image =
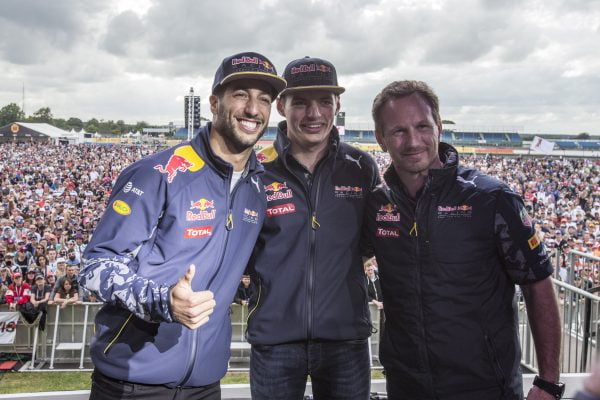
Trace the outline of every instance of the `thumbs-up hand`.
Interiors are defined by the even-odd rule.
[[[191,285],[195,274],[195,265],[192,264],[184,275],[175,286],[171,288],[170,294],[171,312],[175,320],[191,329],[195,329],[208,322],[210,314],[214,311],[215,304],[214,296],[211,291],[202,291],[194,292]]]

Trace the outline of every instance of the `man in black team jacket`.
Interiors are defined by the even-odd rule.
[[[307,376],[311,376],[314,399],[368,399],[370,378],[367,340],[371,332],[366,283],[358,244],[366,197],[379,180],[377,167],[369,155],[341,142],[333,122],[340,105],[339,96],[345,88],[338,86],[335,67],[327,61],[315,58],[304,58],[290,62],[283,75],[288,79],[288,88],[277,101],[277,110],[287,121],[280,123],[276,143],[257,155],[266,170],[262,178],[267,196],[267,216],[248,268],[257,286],[256,303],[250,306],[248,325],[248,339],[252,346],[250,379],[253,399],[303,399]]]
[[[367,229],[378,261],[387,319],[379,355],[386,371],[388,397],[397,400],[514,400],[523,398],[515,298],[515,284],[521,285],[537,353],[539,374],[527,400],[558,399],[564,386],[559,385],[560,323],[558,309],[551,279],[552,267],[545,249],[537,235],[520,197],[501,182],[478,171],[459,166],[457,150],[439,141],[442,128],[437,97],[425,83],[412,81],[391,82],[375,99],[373,109],[376,137],[381,147],[391,155],[392,165],[384,174],[385,185],[380,185],[370,197],[366,215]]]

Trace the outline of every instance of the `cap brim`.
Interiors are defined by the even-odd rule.
[[[270,85],[274,90],[274,96],[273,100],[284,90],[287,84],[284,79],[276,75],[260,72],[246,71],[248,72],[242,72],[234,73],[229,75],[220,82],[215,88],[215,89],[233,81],[244,79],[251,79],[263,81]]]
[[[309,90],[322,90],[331,92],[335,94],[341,94],[345,92],[345,88],[340,86],[328,85],[314,85],[310,86],[304,86],[290,87],[286,88],[279,94],[282,95],[294,92]]]

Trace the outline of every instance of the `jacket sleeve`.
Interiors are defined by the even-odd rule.
[[[29,284],[25,283],[23,283],[23,289],[22,295],[17,304],[20,305],[24,304],[30,301],[31,293],[31,288]]]
[[[170,312],[169,297],[169,287],[137,275],[137,262],[132,263],[140,247],[154,236],[154,232],[160,220],[166,201],[166,182],[163,175],[154,170],[147,159],[135,163],[123,171],[116,182],[104,213],[84,253],[84,266],[78,278],[80,285],[96,295],[101,301],[127,309],[138,317],[150,322],[172,322],[173,318]]]
[[[528,214],[521,197],[506,187],[500,190],[497,200],[494,227],[497,246],[503,260],[506,271],[513,282],[517,284],[526,284],[540,281],[552,274],[553,270],[550,259],[544,245],[537,234],[532,220]]]

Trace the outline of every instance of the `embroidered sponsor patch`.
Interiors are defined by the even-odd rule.
[[[525,208],[521,207],[519,211],[519,215],[524,226],[528,227],[532,227],[533,225],[531,218]]]
[[[135,194],[138,196],[142,196],[144,193],[144,191],[143,191],[138,188],[134,187],[133,182],[130,181],[124,186],[123,191],[124,193],[128,193],[130,192]]]
[[[376,235],[377,237],[388,238],[400,238],[400,228],[387,228],[377,227],[376,231]]]
[[[201,169],[205,164],[205,163],[196,152],[191,145],[187,145],[176,148],[165,165],[157,165],[153,168],[161,173],[167,174],[167,180],[171,184],[178,172],[184,172],[188,171],[195,172]]]
[[[116,200],[112,203],[112,207],[114,211],[121,215],[126,216],[130,215],[131,213],[131,209],[129,205],[125,202],[121,200]]]
[[[358,186],[338,185],[334,185],[334,194],[336,198],[362,198],[363,196],[362,187]]]
[[[270,184],[264,185],[264,189],[266,193],[267,202],[284,199],[289,199],[293,197],[293,193],[291,189],[287,187],[287,182],[277,182],[275,181]]]
[[[199,238],[208,237],[212,235],[212,226],[201,226],[199,227],[194,227],[186,228],[184,234],[184,238],[188,239],[193,238]]]
[[[533,250],[539,246],[540,245],[540,241],[536,233],[530,238],[528,240],[528,244],[531,250]]]
[[[242,219],[243,221],[255,224],[259,223],[258,222],[258,212],[254,210],[252,210],[245,208],[244,211]]]
[[[376,215],[376,221],[396,222],[400,222],[400,215],[396,208],[396,206],[390,203],[382,205],[378,211]]]
[[[438,219],[457,218],[471,218],[472,214],[472,206],[464,204],[463,205],[449,206],[438,206],[437,213]]]
[[[202,198],[196,201],[190,201],[190,209],[186,213],[186,221],[213,220],[216,216],[216,210],[214,204],[214,200],[209,200]],[[198,212],[194,212],[195,209]]]
[[[269,146],[258,153],[256,155],[258,161],[262,163],[266,163],[274,161],[278,156],[276,150],[273,146]]]
[[[294,203],[287,203],[285,204],[279,205],[267,208],[266,211],[266,216],[270,218],[271,217],[275,216],[288,214],[293,213],[297,212],[296,211]]]

